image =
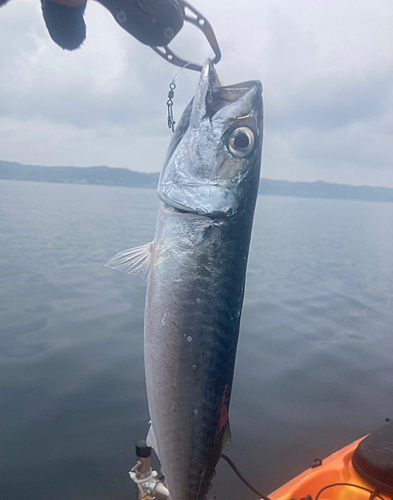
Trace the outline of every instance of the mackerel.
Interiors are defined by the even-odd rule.
[[[262,88],[259,80],[228,86],[221,85],[212,63],[209,59],[203,66],[195,98],[185,110],[170,144],[157,189],[161,201],[153,243],[122,252],[109,261],[109,266],[131,273],[139,272],[147,275],[147,293],[145,311],[145,369],[151,425],[147,440],[159,457],[171,500],[202,500],[206,497],[215,468],[223,449],[230,441],[228,414],[245,283],[246,270],[252,225],[260,175],[262,139]]]

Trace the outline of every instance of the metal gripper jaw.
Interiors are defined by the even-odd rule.
[[[110,11],[120,26],[144,44],[149,45],[158,54],[172,64],[201,72],[202,66],[196,63],[190,62],[176,55],[168,46],[182,28],[185,21],[191,23],[203,32],[215,55],[212,61],[215,65],[222,58],[219,46],[211,25],[204,16],[184,0],[97,0]]]

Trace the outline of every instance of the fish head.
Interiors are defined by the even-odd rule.
[[[260,174],[263,114],[262,95],[262,87],[260,81],[251,81],[229,86],[222,86],[220,82],[211,60],[207,60],[203,66],[198,87],[194,98],[184,112],[170,144],[165,162],[160,177],[157,191],[160,199],[166,204],[180,210],[215,217],[232,216],[250,203],[255,203]]]

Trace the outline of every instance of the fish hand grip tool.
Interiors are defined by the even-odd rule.
[[[176,55],[168,46],[182,28],[185,21],[191,23],[203,32],[215,55],[213,63],[218,63],[221,58],[221,52],[212,27],[205,17],[184,0],[97,0],[110,11],[120,26],[144,44],[148,45],[158,54],[172,64],[201,72],[202,65],[190,62]]]

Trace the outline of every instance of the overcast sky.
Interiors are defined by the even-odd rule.
[[[213,25],[224,56],[216,68],[225,85],[251,79],[261,79],[264,89],[265,121],[262,177],[298,181],[323,181],[360,185],[393,186],[393,1],[387,0],[192,0],[193,4]],[[73,52],[64,51],[52,42],[46,31],[38,0],[11,0],[0,12],[0,159],[30,164],[87,166],[104,165],[148,172],[159,172],[170,138],[166,123],[166,103],[169,84],[178,70],[124,32],[104,7],[91,0],[86,10],[87,39],[81,49]],[[212,53],[193,27],[188,27],[171,45],[180,55],[201,62]],[[184,69],[178,77],[173,109],[177,119],[194,92],[198,77],[196,72]]]

